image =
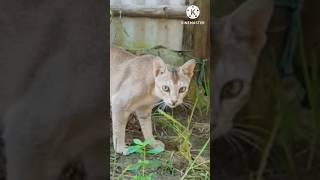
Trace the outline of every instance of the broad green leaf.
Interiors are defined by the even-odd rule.
[[[136,145],[134,146],[129,146],[128,149],[128,154],[137,153],[141,153],[142,152],[141,147],[140,145]]]
[[[127,169],[129,171],[138,171],[140,169],[141,165],[142,164],[137,164],[139,163],[130,165],[129,166]]]
[[[133,140],[134,144],[138,145],[142,145],[144,144],[140,141],[142,140],[136,139]]]
[[[142,166],[147,166],[151,163],[150,162],[149,160],[139,160],[138,163],[139,164]]]
[[[153,140],[150,139],[146,139],[143,143],[144,146],[146,146],[151,144]]]
[[[141,176],[133,176],[133,180],[141,180]]]
[[[159,147],[152,149],[146,152],[149,154],[155,155],[160,153],[164,151],[164,148],[162,147]]]
[[[145,177],[146,179],[147,180],[152,180],[152,175],[154,174],[150,174]]]
[[[150,162],[149,160],[145,160],[141,162],[146,166],[147,166],[151,163]]]

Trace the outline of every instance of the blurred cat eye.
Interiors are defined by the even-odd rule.
[[[226,83],[223,88],[221,96],[221,99],[228,99],[238,96],[241,92],[243,88],[244,82],[242,80],[236,79],[237,80],[233,80]]]
[[[169,92],[170,90],[170,88],[169,87],[165,85],[166,86],[162,86],[162,90],[165,92]]]
[[[179,93],[184,93],[186,91],[186,87],[182,87],[179,89]]]

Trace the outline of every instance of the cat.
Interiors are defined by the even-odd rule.
[[[268,25],[273,13],[273,0],[248,0],[232,13],[220,19],[214,20],[213,25],[213,33],[214,37],[213,46],[213,59],[214,63],[213,76],[213,126],[212,130],[213,138],[216,139],[229,133],[233,126],[233,120],[236,115],[247,102],[250,94],[251,86],[259,56],[267,40],[266,33]]]
[[[161,101],[162,101],[169,107],[173,108],[181,104],[188,91],[189,86],[194,72],[195,65],[195,60],[191,59],[179,67],[173,67],[168,65],[159,57],[151,55],[136,56],[118,48],[113,47],[110,51],[110,97],[112,117],[113,141],[114,150],[118,153],[127,154],[127,147],[125,144],[125,129],[127,124],[128,118],[131,113],[136,113],[138,119],[145,139],[151,140],[153,148],[154,147],[164,148],[164,144],[160,141],[155,139],[152,132],[151,112],[154,105]]]

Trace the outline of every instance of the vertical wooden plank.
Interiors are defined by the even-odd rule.
[[[194,27],[196,25],[183,25],[183,38],[182,49],[185,50],[193,50],[193,43],[194,35],[193,37]],[[190,0],[186,0],[185,3],[186,5],[190,5],[195,3],[194,2]]]
[[[208,0],[199,0],[194,3],[199,7],[199,8],[201,12],[199,17],[197,20],[201,21],[205,21],[205,24],[201,25],[194,25],[194,33],[193,42],[194,56],[201,58],[207,58],[209,55],[209,49],[208,45],[210,44],[209,39],[209,35],[210,35],[209,31],[210,15],[210,1]]]

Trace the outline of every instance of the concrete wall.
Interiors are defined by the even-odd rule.
[[[111,34],[110,38],[112,44],[123,46],[130,48],[148,48],[153,47],[157,45],[162,45],[171,49],[176,50],[182,50],[183,34],[183,25],[181,24],[181,20],[169,19],[142,18],[121,17],[123,18],[113,18],[111,25]],[[185,6],[185,0],[120,0],[111,0],[110,6],[135,6],[152,7],[165,5],[174,7]]]

